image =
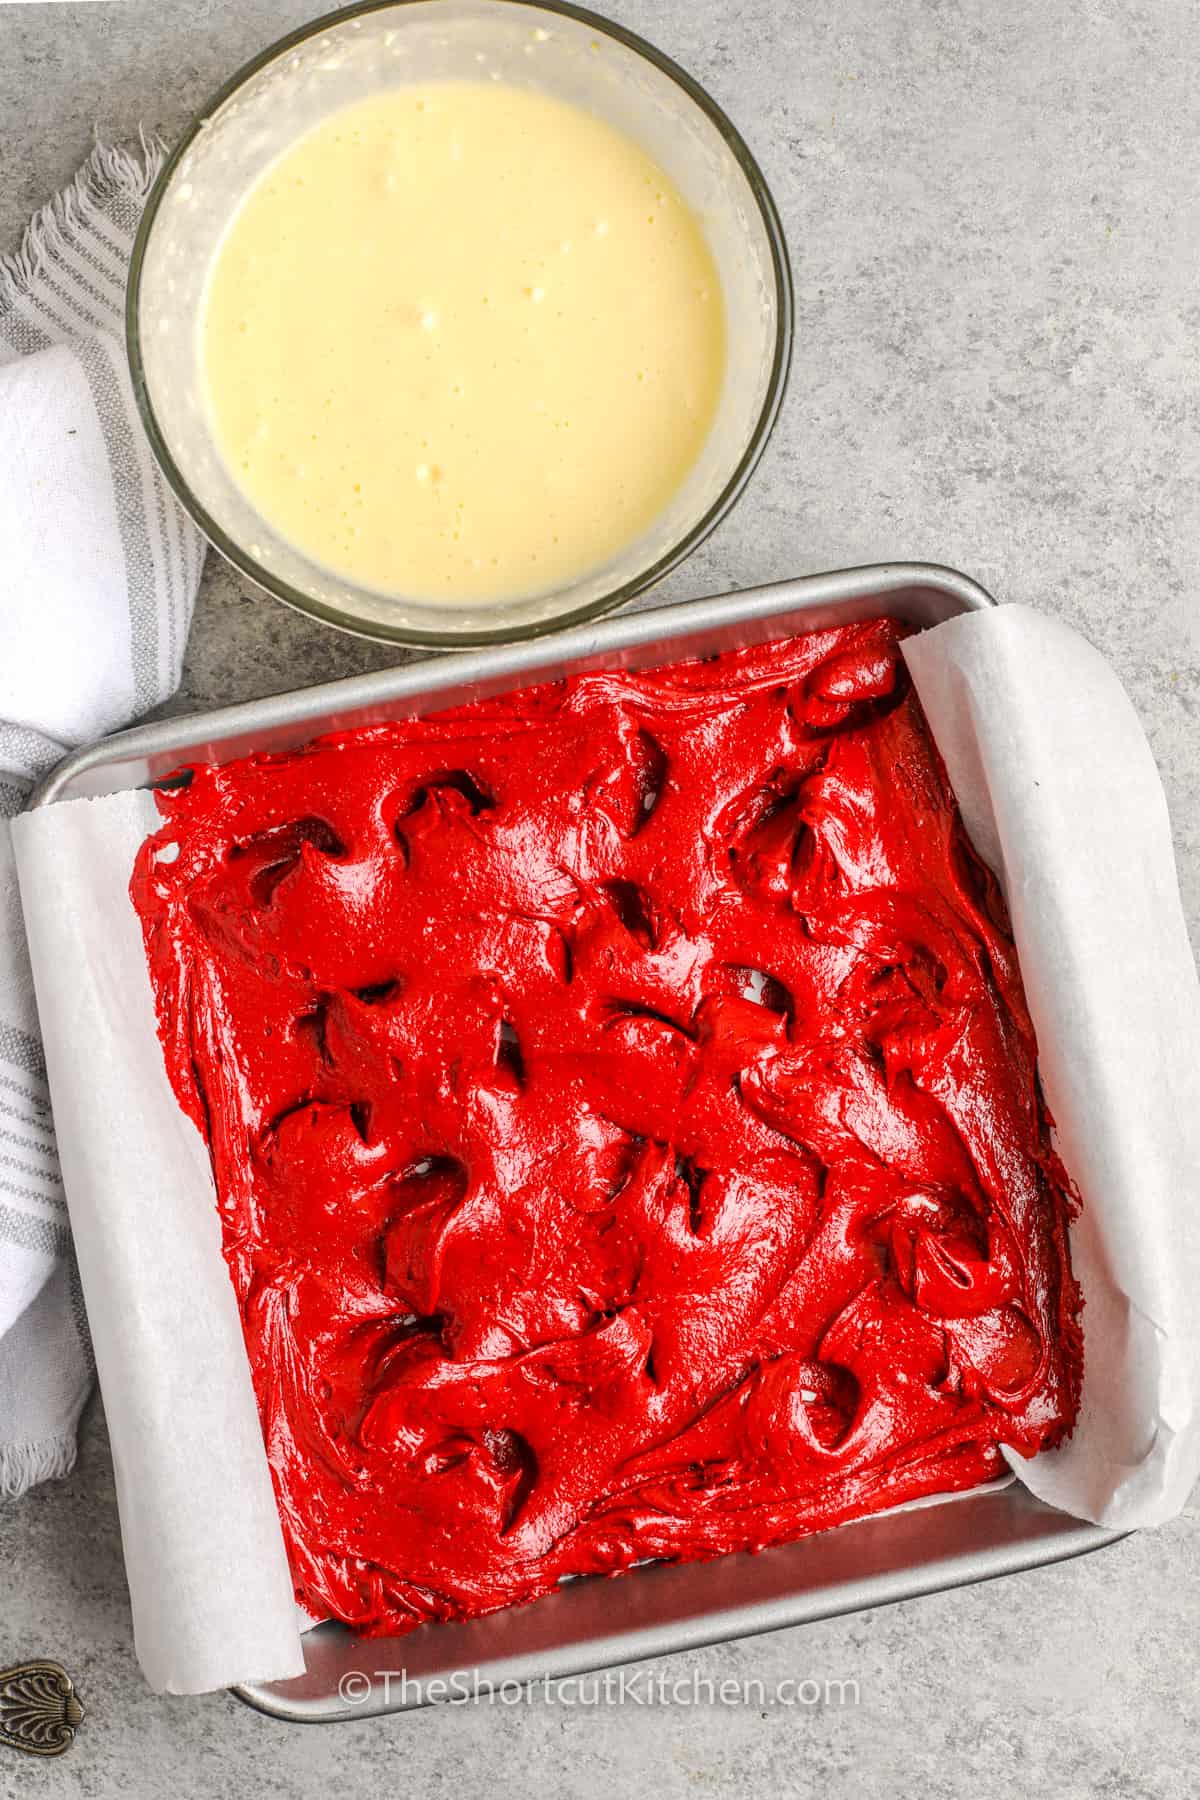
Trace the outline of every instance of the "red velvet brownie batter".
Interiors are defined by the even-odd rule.
[[[1036,1084],[1034,1040],[999,891],[972,852],[898,653],[898,627],[882,620],[643,674],[601,673],[194,774],[188,786],[159,795],[166,824],[139,854],[134,880],[172,1085],[210,1145],[223,1228],[297,1591],[308,1608],[377,1633],[478,1613],[548,1592],[565,1576],[763,1546],[930,1492],[968,1487],[1001,1470],[1000,1443],[1031,1453],[1069,1431],[1077,1406],[1082,1354],[1066,1236],[1069,1203]]]

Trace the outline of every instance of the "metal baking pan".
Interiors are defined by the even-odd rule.
[[[233,1691],[262,1711],[290,1721],[328,1721],[405,1710],[422,1703],[559,1678],[887,1603],[1047,1564],[1094,1550],[1123,1536],[1078,1521],[1036,1500],[1014,1481],[858,1521],[774,1549],[688,1565],[646,1564],[618,1578],[574,1581],[547,1598],[465,1623],[427,1625],[402,1638],[366,1640],[331,1622],[305,1637],[306,1674],[292,1681],[243,1685]],[[318,733],[415,716],[523,685],[599,667],[643,667],[887,614],[922,629],[994,603],[981,587],[953,569],[903,562],[822,574],[667,608],[614,617],[546,639],[438,658],[197,715],[144,725],[72,754],[42,784],[31,805],[151,784],[184,763],[224,761],[247,752],[294,748]]]

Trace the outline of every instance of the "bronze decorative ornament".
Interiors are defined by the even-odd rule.
[[[42,1756],[58,1755],[70,1747],[84,1713],[70,1677],[58,1662],[38,1659],[0,1670],[0,1744]]]

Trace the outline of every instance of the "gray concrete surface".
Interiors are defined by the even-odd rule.
[[[609,0],[610,10],[660,43],[706,83],[745,129],[773,184],[790,236],[798,290],[797,359],[785,415],[753,488],[724,528],[659,593],[664,601],[812,570],[905,555],[951,562],[982,579],[1003,599],[1035,602],[1080,626],[1111,659],[1128,685],[1155,746],[1171,801],[1189,920],[1200,926],[1200,652],[1195,567],[1200,529],[1200,8],[1183,0],[807,0]],[[1195,1507],[1175,1525],[1058,1569],[672,1660],[670,1672],[858,1682],[858,1703],[794,1707],[461,1708],[322,1730],[278,1727],[224,1696],[188,1701],[152,1697],[132,1658],[107,1445],[99,1409],[92,1411],[73,1478],[0,1511],[0,1663],[38,1652],[61,1655],[75,1673],[90,1716],[75,1748],[57,1764],[32,1765],[0,1752],[0,1794],[94,1796],[483,1795],[772,1795],[1023,1796],[1191,1798],[1200,1725],[1200,1518]],[[0,6],[0,250],[14,245],[25,216],[79,164],[95,126],[120,139],[143,123],[171,138],[206,92],[247,53],[305,16],[316,0],[113,0],[113,4]],[[182,703],[209,704],[381,664],[388,654],[340,639],[248,595],[211,560],[194,630]]]

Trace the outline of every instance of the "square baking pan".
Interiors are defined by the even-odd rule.
[[[1081,1522],[1040,1502],[1011,1478],[973,1491],[866,1518],[755,1555],[735,1553],[706,1563],[641,1565],[619,1577],[573,1580],[551,1596],[471,1621],[426,1625],[401,1638],[367,1640],[331,1621],[306,1634],[306,1674],[288,1682],[246,1684],[233,1691],[264,1712],[289,1721],[328,1721],[405,1710],[420,1704],[569,1676],[913,1597],[1062,1560],[1099,1548],[1123,1535]],[[643,668],[887,614],[920,629],[994,603],[970,578],[934,564],[896,563],[816,575],[666,608],[618,616],[546,639],[438,658],[196,715],[143,725],[72,754],[47,778],[30,802],[35,806],[154,784],[185,763],[226,761],[249,752],[292,749],[320,733],[416,716],[513,688],[601,667]]]

